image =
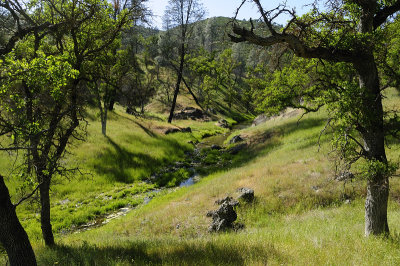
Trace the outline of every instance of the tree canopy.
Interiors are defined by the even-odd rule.
[[[389,178],[395,171],[397,163],[388,161],[385,150],[385,136],[392,133],[387,125],[397,116],[384,111],[382,105],[382,91],[389,86],[398,83],[395,71],[390,72],[384,71],[384,66],[388,67],[388,53],[392,48],[385,44],[390,41],[386,37],[397,17],[392,18],[400,9],[400,1],[377,1],[369,0],[347,1],[328,1],[325,10],[318,9],[318,0],[314,3],[310,12],[302,16],[297,16],[294,10],[289,9],[283,4],[272,10],[265,10],[260,1],[254,0],[263,21],[271,34],[267,36],[254,32],[254,23],[249,30],[234,23],[230,37],[233,42],[247,42],[266,47],[284,45],[296,55],[289,64],[280,71],[264,75],[263,91],[259,92],[261,106],[274,113],[288,106],[303,108],[308,112],[317,110],[321,107],[327,105],[330,112],[327,127],[330,126],[335,129],[334,148],[338,153],[338,158],[344,162],[339,175],[347,175],[354,164],[362,164],[360,174],[368,180],[365,210],[365,235],[388,233],[387,214],[387,205],[389,186]],[[292,18],[279,32],[273,26],[273,19],[285,13]],[[256,77],[254,85],[260,84]]]

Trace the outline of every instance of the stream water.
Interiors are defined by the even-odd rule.
[[[160,189],[155,189],[145,193],[143,200],[143,203],[136,206],[126,206],[108,214],[100,216],[89,222],[85,224],[78,226],[67,231],[64,233],[77,233],[101,226],[106,224],[115,219],[126,215],[126,214],[140,206],[148,204],[156,194],[158,194],[162,191],[169,190],[173,190],[179,187],[188,187],[193,185],[200,180],[201,176],[196,172],[196,168],[192,167],[194,174],[187,179],[180,183],[177,187],[168,189],[164,188]],[[246,123],[242,123],[233,126],[232,129],[225,133],[212,136],[205,138],[199,143],[197,144],[195,149],[195,153],[200,151],[202,149],[210,147],[213,145],[223,146],[225,141],[234,131],[243,129],[248,127],[252,124]]]

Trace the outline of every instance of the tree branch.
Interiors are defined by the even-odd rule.
[[[388,17],[399,11],[400,11],[400,0],[397,0],[393,5],[386,7],[383,8],[377,12],[374,18],[373,25],[374,29],[378,28],[381,25],[386,21]]]
[[[39,184],[38,184],[32,192],[27,195],[23,197],[15,204],[13,204],[15,208],[16,207],[18,206],[26,200],[33,196],[40,187],[43,184],[41,183]]]
[[[352,62],[356,56],[354,53],[348,50],[344,50],[338,49],[334,47],[309,47],[302,42],[298,37],[292,34],[280,33],[276,33],[273,35],[268,37],[264,37],[260,36],[249,30],[239,27],[236,23],[233,26],[233,32],[236,36],[228,34],[232,41],[237,43],[242,42],[247,42],[261,46],[268,47],[277,44],[283,43],[287,43],[289,47],[297,56],[305,58],[318,58],[333,62]]]

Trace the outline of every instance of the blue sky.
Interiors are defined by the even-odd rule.
[[[207,11],[207,17],[222,16],[229,17],[233,16],[237,8],[240,4],[242,0],[200,0],[203,4]],[[161,29],[162,27],[162,16],[169,0],[148,0],[147,4],[154,14],[153,25]],[[259,17],[257,10],[252,3],[247,3],[241,10],[238,17],[240,19],[246,18],[246,19]],[[300,14],[304,13],[308,9],[303,6],[314,1],[312,0],[286,0],[289,7],[296,8],[296,11]],[[284,1],[270,0],[260,0],[266,10],[276,7],[279,3]],[[282,17],[275,22],[283,24],[287,21],[288,17]]]

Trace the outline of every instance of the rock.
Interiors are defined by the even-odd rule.
[[[239,202],[238,201],[233,199],[234,198],[227,196],[229,197],[222,198],[224,199],[219,199],[215,201],[215,204],[220,205],[226,202],[235,207],[239,205]]]
[[[262,114],[258,116],[253,120],[252,125],[253,126],[257,126],[257,125],[265,123],[269,118],[264,114]]]
[[[170,133],[185,132],[192,132],[191,128],[189,127],[185,127],[187,128],[169,128],[165,131],[165,135],[172,134]]]
[[[229,124],[228,123],[225,119],[222,119],[218,121],[215,125],[223,128],[229,128]]]
[[[213,150],[220,150],[223,148],[221,146],[214,144],[211,146],[212,151]]]
[[[236,191],[240,193],[238,197],[238,199],[241,199],[247,202],[252,202],[254,199],[254,190],[249,188],[244,187],[240,188]]]
[[[224,231],[228,229],[233,229],[234,227],[233,223],[237,218],[237,214],[235,210],[234,211],[234,207],[230,202],[226,201],[222,203],[218,209],[213,211],[209,211],[207,214],[208,217],[212,217],[212,221],[210,226],[209,227],[209,232],[217,232]]]
[[[237,143],[243,141],[243,138],[239,135],[237,135],[233,137],[229,142],[231,144]]]
[[[242,150],[246,148],[247,146],[247,144],[246,143],[242,143],[242,144],[237,145],[229,149],[228,150],[229,153],[233,155],[237,154],[238,153]]]
[[[176,133],[180,131],[180,129],[178,128],[169,128],[165,131],[165,135],[171,134],[172,133]]]
[[[174,117],[177,119],[190,119],[194,120],[198,119],[202,119],[206,116],[205,115],[202,110],[192,107],[185,107],[185,108],[180,111],[181,112],[176,113]]]

